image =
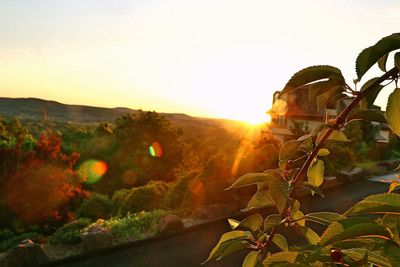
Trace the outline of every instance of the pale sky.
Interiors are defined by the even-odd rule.
[[[355,78],[354,61],[359,52],[389,34],[400,31],[400,1],[390,0],[333,0],[297,1],[239,0],[16,0],[0,0],[0,97],[36,97],[71,104],[82,104],[109,107],[125,107],[163,112],[179,112],[195,116],[220,117],[243,120],[260,116],[271,107],[272,93],[282,88],[293,73],[306,66],[318,64],[329,64],[340,68],[349,83]],[[377,102],[384,106],[385,93]],[[365,78],[379,73],[372,69]]]

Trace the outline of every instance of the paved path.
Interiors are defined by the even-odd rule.
[[[155,266],[180,267],[201,266],[201,262],[206,259],[211,249],[217,242],[221,234],[229,230],[226,221],[220,221],[215,223],[196,228],[188,232],[173,236],[169,238],[126,248],[81,260],[57,265],[65,267],[100,267],[119,266],[123,267],[142,266],[151,267]],[[335,188],[325,192],[326,198],[321,198],[317,196],[308,199],[304,201],[302,208],[303,212],[318,211],[330,211],[343,212],[355,202],[370,194],[383,192],[388,190],[388,184],[369,181],[360,181],[341,188]],[[212,262],[206,265],[208,267],[225,266],[236,267],[240,267],[243,259],[247,252],[233,254],[229,257],[218,262]]]

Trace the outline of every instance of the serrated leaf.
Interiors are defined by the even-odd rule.
[[[249,216],[240,222],[235,229],[245,230],[249,230],[254,234],[258,232],[261,228],[263,225],[263,218],[260,214],[256,213]]]
[[[315,164],[311,164],[308,169],[307,174],[308,179],[308,183],[313,186],[318,187],[323,183],[324,173],[324,164],[322,160],[317,159],[316,163]]]
[[[400,214],[400,195],[396,193],[385,193],[381,194],[371,195],[357,203],[344,213],[345,216],[350,215],[375,214],[384,213],[391,213]]]
[[[247,186],[262,182],[267,182],[272,178],[281,176],[279,170],[275,169],[269,169],[262,173],[248,173],[240,177],[229,187],[225,190]]]
[[[328,149],[324,148],[323,148],[319,150],[317,156],[319,157],[326,156],[330,154],[330,151]]]
[[[325,194],[324,196],[322,189],[321,191],[321,188],[315,186],[307,182],[305,182],[300,186],[303,187],[311,191],[313,195],[314,193],[315,195],[315,193],[325,198]]]
[[[301,144],[303,142],[300,142],[296,140],[291,140],[287,142],[286,142],[281,146],[279,154],[279,160],[284,160],[292,158]]]
[[[344,249],[361,248],[366,247],[370,247],[372,243],[373,245],[375,242],[375,240],[373,239],[364,238],[360,239],[351,239],[343,241],[337,242],[335,244],[335,248]]]
[[[385,227],[377,224],[373,221],[370,221],[366,219],[354,218],[350,218],[340,221],[336,221],[329,225],[322,235],[320,241],[320,245],[325,246],[337,242],[350,239],[359,238],[363,238],[374,237],[384,239],[390,239],[390,234]]]
[[[283,235],[277,234],[275,234],[272,240],[272,242],[276,245],[283,251],[289,251],[289,249],[288,244],[286,239]]]
[[[400,88],[396,88],[390,95],[388,99],[388,101],[386,109],[386,114],[387,120],[391,129],[400,137]]]
[[[267,216],[265,220],[264,221],[264,232],[269,232],[273,229],[272,228],[277,226],[282,223],[283,220],[280,215],[276,214],[272,214],[272,215]]]
[[[388,56],[388,54],[385,55],[378,60],[378,66],[381,70],[385,72],[387,71],[386,68],[386,64]]]
[[[361,80],[362,76],[376,63],[377,63],[379,59],[391,52],[400,48],[400,33],[395,33],[383,38],[374,45],[363,50],[358,56],[356,60],[356,71],[358,79]]]
[[[292,212],[295,212],[299,210],[300,208],[300,202],[298,200],[294,199],[290,199],[289,201],[290,203],[290,207]]]
[[[285,262],[291,263],[295,263],[296,260],[298,255],[299,255],[299,252],[296,252],[290,251],[288,252],[280,252],[267,256],[263,262],[264,266],[270,266],[271,264],[278,263],[287,263]]]
[[[304,236],[308,243],[312,245],[316,245],[317,244],[320,242],[320,238],[318,234],[310,228],[302,226],[298,226],[298,228]]]
[[[217,260],[230,254],[239,250],[246,248],[249,245],[248,240],[252,239],[253,237],[251,233],[246,231],[232,231],[226,233],[222,235],[219,241],[210,253],[208,258],[203,264],[207,262],[212,259],[216,259]]]
[[[337,68],[331,66],[323,65],[318,66],[312,66],[301,70],[294,74],[285,86],[281,94],[285,94],[297,89],[298,87],[314,82],[324,79],[327,79],[332,76],[343,77],[341,71]]]
[[[260,256],[259,252],[255,251],[250,251],[252,252],[248,253],[243,262],[242,267],[256,267],[259,262]]]
[[[367,249],[359,248],[354,248],[350,249],[347,249],[340,251],[349,257],[353,260],[358,261],[362,260],[365,256],[365,254],[368,254],[367,261],[367,262],[375,264],[379,266],[386,267],[391,267],[390,262],[383,256],[377,253],[378,252],[368,251]]]
[[[340,214],[332,212],[317,212],[313,213],[310,213],[306,215],[305,214],[305,219],[311,221],[327,226],[331,224],[332,222],[339,221],[346,219],[346,217]]]
[[[387,123],[385,116],[380,110],[372,109],[365,109],[367,110],[362,110],[357,112],[353,114],[349,117],[349,121],[356,120],[362,120],[378,122],[383,123]]]
[[[282,213],[285,207],[288,200],[289,192],[289,185],[287,181],[280,177],[279,178],[275,178],[270,180],[269,185],[270,194],[275,203],[279,213]]]
[[[368,90],[362,102],[365,102],[365,108],[371,108],[373,105],[378,95],[383,88],[385,86],[379,85],[378,85],[372,88],[369,88],[379,77],[375,77],[371,79],[364,83],[360,90],[361,91],[363,91],[367,89],[368,88]]]

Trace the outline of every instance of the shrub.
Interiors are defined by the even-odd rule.
[[[0,251],[4,251],[12,248],[16,246],[17,244],[26,239],[30,239],[34,242],[40,242],[44,237],[36,232],[29,232],[23,233],[18,235],[8,229],[5,229],[0,231]]]
[[[176,180],[167,192],[163,201],[163,206],[168,209],[172,209],[175,210],[183,208],[188,204],[187,196],[191,181],[193,180],[193,177],[189,176],[185,176],[181,178]]]
[[[106,228],[110,229],[113,234],[118,237],[133,237],[137,238],[143,233],[155,231],[159,221],[162,216],[166,215],[166,212],[163,210],[155,210],[148,212],[141,212],[134,214],[128,214],[127,216],[119,218],[113,218],[105,221],[101,221],[100,224],[104,225]]]
[[[130,189],[123,189],[115,192],[111,200],[115,203],[115,214],[125,215],[129,212],[134,213],[142,211],[148,211],[162,207],[161,199],[162,200],[169,187],[168,183],[161,181],[154,181],[142,186]]]
[[[91,221],[90,219],[86,218],[81,218],[66,224],[57,230],[56,230],[54,234],[50,237],[49,242],[53,244],[75,244],[80,242],[81,240],[80,235],[83,229],[90,225]]]
[[[113,206],[113,202],[105,195],[97,193],[93,193],[88,199],[84,200],[82,204],[77,211],[78,216],[81,217],[89,218],[95,220],[100,218],[103,219],[109,218],[111,214]]]
[[[331,143],[326,144],[326,148],[330,151],[330,155],[322,158],[324,162],[325,166],[325,175],[332,176],[336,175],[336,172],[344,169],[348,169],[354,166],[357,161],[357,157],[354,150],[350,147],[343,144]]]

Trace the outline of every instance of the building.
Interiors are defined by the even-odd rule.
[[[276,138],[282,141],[286,139],[292,135],[291,128],[293,128],[296,123],[302,125],[307,129],[304,130],[312,131],[320,124],[336,117],[347,107],[352,100],[352,97],[346,97],[339,100],[330,102],[328,100],[326,104],[320,107],[316,97],[310,97],[308,87],[300,88],[291,93],[288,93],[278,98],[280,91],[275,92],[273,96],[273,108],[268,112],[271,117],[271,123],[269,127],[269,132]],[[372,122],[378,129],[376,136],[377,143],[388,143],[390,134],[390,128],[385,124],[374,122]],[[381,109],[377,106],[374,106],[374,108]]]

